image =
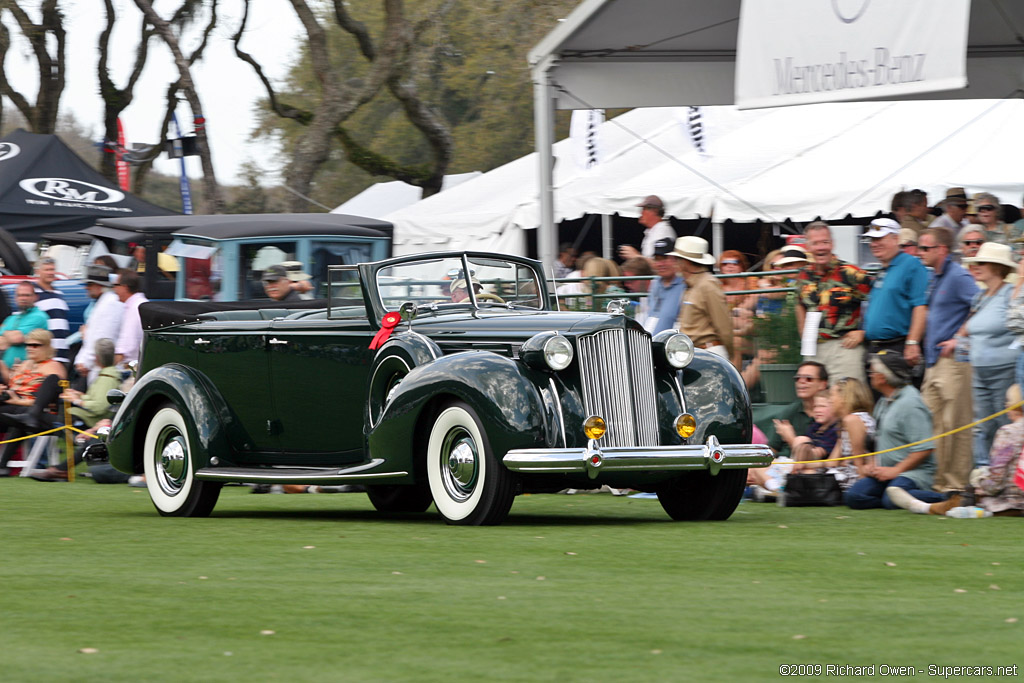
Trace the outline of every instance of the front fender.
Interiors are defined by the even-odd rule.
[[[170,402],[181,412],[188,426],[194,467],[205,467],[213,454],[227,456],[230,452],[230,440],[227,431],[234,421],[227,412],[224,400],[204,375],[193,368],[177,364],[169,364],[151,370],[138,380],[125,399],[113,421],[108,439],[109,462],[118,470],[128,473],[141,473],[142,467],[143,446],[147,427],[152,416],[163,403]]]
[[[541,393],[548,377],[520,362],[487,351],[468,351],[442,357],[430,363],[412,368],[395,389],[379,421],[369,435],[370,457],[385,457],[398,469],[417,472],[417,451],[426,441],[434,411],[446,400],[461,400],[470,405],[480,417],[492,449],[499,459],[509,450],[550,444],[553,432],[552,420]]]
[[[689,443],[705,443],[709,435],[715,435],[722,444],[750,444],[752,436],[752,422],[749,396],[742,379],[730,362],[710,352],[698,350],[691,364],[681,371],[686,408],[695,417],[697,430]]]

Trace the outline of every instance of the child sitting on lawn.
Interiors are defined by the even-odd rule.
[[[812,416],[814,419],[803,436],[797,436],[791,424],[785,420],[776,421],[776,432],[790,446],[794,461],[822,460],[831,455],[838,438],[838,425],[829,392],[824,390],[814,395]]]

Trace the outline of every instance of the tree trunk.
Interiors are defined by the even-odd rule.
[[[153,10],[150,0],[135,0],[136,4],[156,30],[172,52],[179,75],[178,83],[186,98],[192,111],[197,147],[203,171],[204,205],[204,213],[223,213],[225,206],[224,200],[216,178],[205,129],[205,119],[200,99],[191,76],[190,61],[183,55],[178,41],[169,23],[163,19]],[[216,2],[212,9],[216,12]]]

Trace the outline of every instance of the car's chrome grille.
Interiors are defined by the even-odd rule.
[[[609,447],[658,446],[659,440],[651,342],[648,334],[632,329],[613,329],[599,332],[579,338],[579,359],[585,409],[588,415],[599,415],[606,420],[608,430],[600,445]]]

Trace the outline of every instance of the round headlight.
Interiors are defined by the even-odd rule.
[[[555,335],[546,340],[543,347],[543,353],[545,362],[552,370],[559,371],[564,369],[570,365],[573,359],[574,355],[573,347],[566,337],[559,335]]]
[[[679,369],[686,367],[693,360],[694,354],[694,347],[692,341],[687,335],[681,334],[674,334],[666,340],[664,346],[666,358],[669,364],[673,367]]]
[[[605,421],[601,416],[594,416],[588,417],[584,423],[584,432],[588,439],[598,440],[607,432],[607,426]]]

